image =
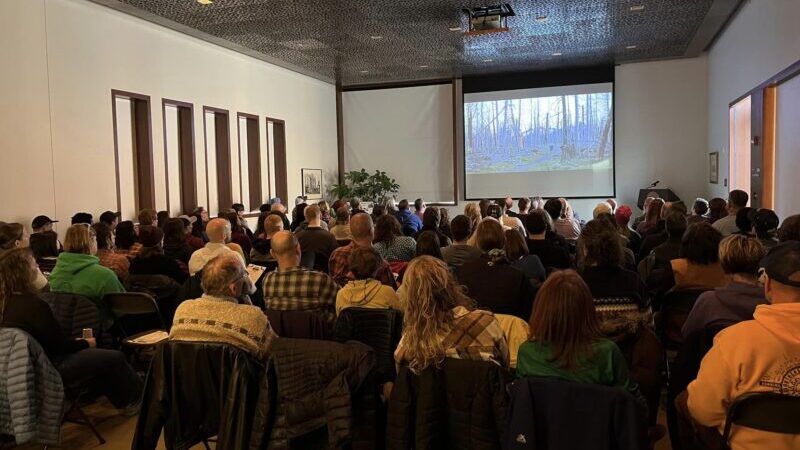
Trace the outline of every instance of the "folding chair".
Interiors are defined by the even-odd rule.
[[[155,299],[146,293],[120,293],[108,294],[104,297],[104,301],[108,306],[116,320],[115,326],[119,333],[117,337],[121,345],[134,349],[138,354],[141,350],[155,346],[159,342],[138,342],[139,338],[148,334],[159,331],[166,332],[164,322]]]
[[[729,407],[722,437],[723,443],[722,449],[728,448],[731,429],[733,424],[763,431],[785,434],[800,434],[800,397],[770,392],[762,393],[749,393],[736,398]]]

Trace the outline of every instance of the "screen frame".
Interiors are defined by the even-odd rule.
[[[538,72],[529,72],[477,77],[464,77],[460,98],[460,103],[462,119],[460,124],[461,132],[460,152],[461,160],[462,185],[465,201],[478,201],[484,198],[470,197],[467,190],[466,151],[466,128],[464,121],[466,116],[464,112],[465,102],[464,98],[465,94],[506,91],[536,88],[568,86],[574,86],[586,84],[611,83],[612,87],[612,159],[612,193],[611,197],[603,195],[585,196],[572,196],[568,199],[604,199],[617,197],[616,169],[616,141],[617,137],[616,122],[616,84],[614,74],[614,66],[602,66],[594,68],[558,70]],[[542,197],[546,199],[558,197]]]

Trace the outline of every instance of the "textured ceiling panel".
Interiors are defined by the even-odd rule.
[[[715,1],[729,3],[734,0],[544,0],[510,1],[517,14],[507,20],[512,31],[469,37],[448,28],[459,26],[463,29],[468,25],[462,9],[499,3],[491,0],[217,0],[212,5],[203,5],[194,0],[94,0],[170,26],[177,24],[199,32],[200,37],[211,37],[231,43],[233,47],[257,52],[265,58],[328,81],[338,82],[345,86],[423,80],[483,74],[586,66],[683,57]]]

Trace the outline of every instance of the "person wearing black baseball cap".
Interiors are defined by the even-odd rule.
[[[49,231],[52,231],[52,224],[58,222],[57,220],[53,220],[48,217],[49,216],[41,215],[34,218],[32,222],[32,229],[34,233]]]
[[[712,348],[703,360],[697,378],[688,387],[688,409],[693,419],[705,427],[716,427],[721,433],[725,422],[727,405],[740,396],[752,392],[774,392],[796,396],[800,396],[800,242],[788,242],[774,247],[761,262],[761,271],[765,294],[769,304],[757,306],[753,320],[744,321],[725,329],[717,334]],[[800,435],[780,434],[738,427],[732,435],[730,445],[731,449],[755,448],[777,450],[800,449]]]

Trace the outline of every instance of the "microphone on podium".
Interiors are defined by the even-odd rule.
[[[660,182],[660,180],[656,180],[647,187],[649,188],[653,188],[657,186]]]

